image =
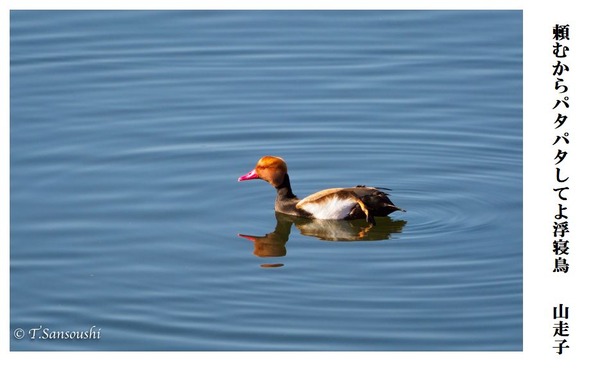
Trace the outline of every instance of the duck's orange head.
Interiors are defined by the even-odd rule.
[[[255,168],[245,175],[238,178],[238,181],[242,181],[256,179],[261,179],[266,181],[274,187],[277,187],[282,184],[287,173],[287,166],[285,162],[282,158],[273,156],[263,156],[257,163]]]

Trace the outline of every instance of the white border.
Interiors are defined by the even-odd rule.
[[[62,389],[142,387],[148,385],[164,388],[249,388],[274,389],[349,388],[354,389],[420,388],[501,389],[530,386],[547,389],[586,388],[598,383],[594,375],[596,352],[600,352],[600,335],[595,331],[600,325],[598,312],[599,284],[595,280],[599,273],[598,249],[593,236],[599,222],[597,182],[599,164],[597,151],[599,127],[595,115],[600,70],[595,53],[600,38],[590,1],[497,1],[491,0],[469,1],[294,1],[290,2],[258,1],[243,3],[236,1],[197,2],[176,0],[135,2],[130,0],[108,1],[10,1],[1,10],[2,41],[2,141],[0,147],[1,225],[2,297],[0,349],[3,359],[0,381],[5,389],[11,383],[19,388],[29,388],[33,385]],[[9,13],[10,9],[522,9],[524,13],[524,352],[481,352],[283,353],[111,353],[9,352],[9,140]],[[557,202],[552,192],[553,181],[552,114],[549,105],[553,103],[551,66],[552,62],[550,28],[555,23],[569,23],[571,27],[568,85],[571,89],[570,123],[573,130],[569,148],[571,189],[568,203],[572,234],[571,269],[567,275],[554,274],[548,269],[553,265],[549,250],[552,240],[549,229]],[[569,349],[560,357],[551,350],[553,343],[551,309],[560,302],[571,307]]]

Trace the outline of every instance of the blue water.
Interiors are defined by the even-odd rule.
[[[302,11],[288,12],[12,11],[11,16],[11,181],[10,346],[17,350],[522,350],[522,13],[518,11]],[[274,190],[264,181],[236,182],[267,153],[286,158],[295,194],[302,197],[324,188],[362,184],[386,187],[394,203],[407,210],[379,219],[373,228],[364,221],[340,222],[299,220],[273,213]],[[90,339],[57,339],[91,330]]]

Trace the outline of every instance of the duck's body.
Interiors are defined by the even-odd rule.
[[[395,211],[402,210],[394,205],[385,193],[374,187],[359,186],[347,188],[335,188],[323,190],[313,194],[301,200],[293,194],[285,161],[279,157],[265,156],[259,160],[254,170],[240,177],[238,181],[261,179],[270,183],[276,190],[275,210],[285,214],[310,218],[323,219],[332,219],[337,220],[366,218],[369,222],[374,223],[374,216],[385,216]]]

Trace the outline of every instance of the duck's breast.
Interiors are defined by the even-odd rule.
[[[298,202],[296,208],[303,210],[311,214],[314,218],[321,219],[331,219],[340,220],[348,217],[353,208],[357,205],[357,197],[353,193],[342,188],[334,188],[321,191],[311,195]]]

